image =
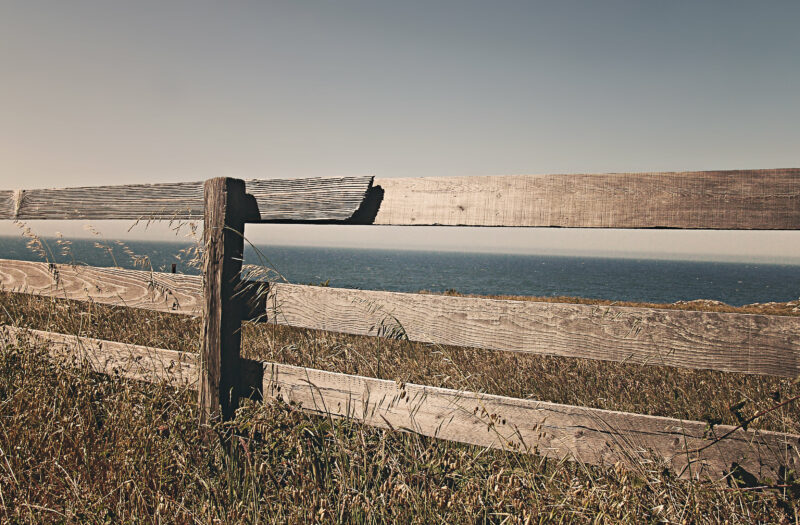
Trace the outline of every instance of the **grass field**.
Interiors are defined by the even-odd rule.
[[[0,522],[144,523],[303,523],[307,522],[532,523],[551,522],[800,523],[800,487],[790,476],[774,489],[726,486],[678,480],[657,460],[626,469],[620,465],[595,467],[573,462],[484,449],[366,427],[350,422],[307,415],[289,405],[246,403],[228,430],[234,437],[225,448],[216,440],[204,441],[197,428],[196,394],[157,384],[145,384],[91,373],[87,368],[68,368],[48,360],[46,350],[29,343],[0,345]],[[245,325],[242,351],[248,357],[382,378],[587,406],[733,424],[738,421],[732,406],[741,405],[739,416],[746,417],[800,393],[800,387],[790,381],[772,378],[442,347],[263,325]],[[196,352],[200,327],[198,319],[4,293],[0,295],[0,323],[187,351]],[[755,423],[759,428],[800,433],[800,408],[794,404],[768,414]]]

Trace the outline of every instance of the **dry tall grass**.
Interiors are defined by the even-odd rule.
[[[7,522],[173,523],[394,522],[442,523],[639,522],[706,523],[798,522],[800,489],[790,476],[788,486],[769,490],[726,487],[678,480],[662,466],[602,467],[496,451],[370,428],[350,422],[310,416],[282,403],[246,403],[229,429],[234,435],[230,449],[202,440],[197,428],[196,397],[192,392],[93,374],[85,368],[66,368],[48,359],[46,349],[24,344],[0,346],[0,520]],[[773,378],[450,348],[265,325],[245,325],[242,351],[249,357],[398,380],[582,405],[736,424],[735,407],[745,401],[738,415],[747,416],[800,392],[798,384]],[[186,317],[4,293],[0,295],[0,323],[194,352],[197,348],[199,321]],[[773,430],[800,432],[800,408],[791,406],[763,417],[757,424]]]

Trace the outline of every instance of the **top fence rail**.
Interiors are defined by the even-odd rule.
[[[135,219],[168,219],[185,220],[202,219],[204,211],[203,182],[150,184],[0,191],[0,219]],[[247,218],[251,222],[332,222],[347,221],[356,215],[372,184],[372,176],[356,177],[252,180],[246,181],[247,192],[253,198],[249,205],[253,208]]]
[[[409,178],[382,178],[362,177],[250,180],[246,182],[246,192],[253,197],[246,222],[300,222],[411,225],[606,228],[644,228],[786,230],[800,229],[800,168],[785,169],[688,172]],[[160,184],[0,191],[0,219],[199,219],[204,215],[202,182]]]

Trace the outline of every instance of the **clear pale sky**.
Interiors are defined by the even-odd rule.
[[[0,189],[201,180],[216,176],[258,178],[373,174],[383,177],[800,167],[800,2],[455,2],[437,1],[349,2],[95,2],[0,1]],[[794,232],[710,232],[356,227],[249,225],[246,236],[257,242],[542,253],[645,254],[748,259],[771,253],[777,261],[800,261],[800,235]],[[174,239],[163,226],[125,232],[130,224],[95,223],[107,237]],[[80,223],[32,223],[41,234],[86,235]],[[0,234],[17,234],[15,226],[2,221]]]

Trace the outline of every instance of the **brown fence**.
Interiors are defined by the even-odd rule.
[[[244,225],[249,222],[292,222],[373,224],[633,228],[800,229],[800,169],[710,172],[401,179],[351,178],[245,181],[223,178],[193,183],[0,192],[0,219],[204,219],[204,277],[118,269],[0,260],[0,284],[5,290],[199,316],[204,316],[201,355],[3,326],[6,339],[30,337],[47,342],[53,353],[84,357],[98,370],[141,380],[164,380],[198,389],[203,424],[232,417],[240,397],[258,391],[264,398],[279,397],[313,412],[355,418],[372,425],[483,446],[529,452],[599,464],[634,460],[653,452],[667,460],[678,473],[700,477],[721,477],[735,464],[760,477],[778,478],[785,468],[798,471],[800,436],[724,426],[709,428],[706,423],[422,386],[239,358],[241,320],[265,316],[270,323],[372,336],[402,335],[412,341],[510,351],[796,378],[800,373],[800,343],[797,317],[486,299],[353,290],[270,283],[267,295],[240,294]]]

